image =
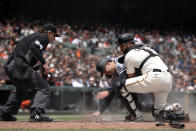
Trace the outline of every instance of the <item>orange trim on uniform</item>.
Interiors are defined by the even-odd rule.
[[[145,80],[147,78],[148,74],[147,74],[145,78],[144,77],[141,81],[137,81],[133,83],[126,85],[125,86],[125,87],[135,84],[139,82],[141,82]]]

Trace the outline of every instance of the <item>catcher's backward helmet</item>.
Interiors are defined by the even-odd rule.
[[[113,61],[111,59],[107,58],[102,58],[97,62],[96,66],[96,70],[100,72],[101,74],[101,78],[103,76],[105,69],[105,67],[107,63],[108,62]]]
[[[134,35],[130,33],[122,33],[124,34],[120,34],[118,37],[118,44],[120,45],[128,42],[133,43],[138,42],[134,40]]]

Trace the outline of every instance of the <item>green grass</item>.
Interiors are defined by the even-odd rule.
[[[46,129],[41,130],[29,129],[0,129],[0,131],[157,131],[157,130],[150,129],[146,130],[136,129],[124,129],[120,130],[116,129],[52,129],[54,130]],[[193,130],[178,129],[164,129],[160,130],[160,128],[158,131],[195,131]]]

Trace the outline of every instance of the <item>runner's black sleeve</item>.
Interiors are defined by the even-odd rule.
[[[108,88],[105,90],[109,91],[109,96],[103,99],[100,99],[99,102],[99,110],[102,114],[104,112],[106,108],[110,105],[111,101],[112,101],[115,94],[115,92],[113,88]]]

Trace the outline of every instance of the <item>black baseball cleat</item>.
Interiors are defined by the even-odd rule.
[[[1,108],[0,111],[0,121],[16,121],[18,119],[15,117],[11,114],[5,113]]]
[[[35,108],[31,110],[31,112],[29,122],[51,122],[54,120],[45,115],[44,110],[40,108]]]
[[[143,117],[142,116],[136,117],[132,116],[134,115],[129,114],[125,116],[125,122],[139,122],[143,121]]]
[[[38,115],[38,114],[34,116],[30,116],[29,122],[51,122],[54,120],[50,118],[49,117],[43,114]]]
[[[11,115],[6,116],[0,117],[0,121],[17,121],[17,118]]]
[[[17,118],[13,116],[10,114],[8,115],[1,115],[0,117],[0,121],[17,121]]]

